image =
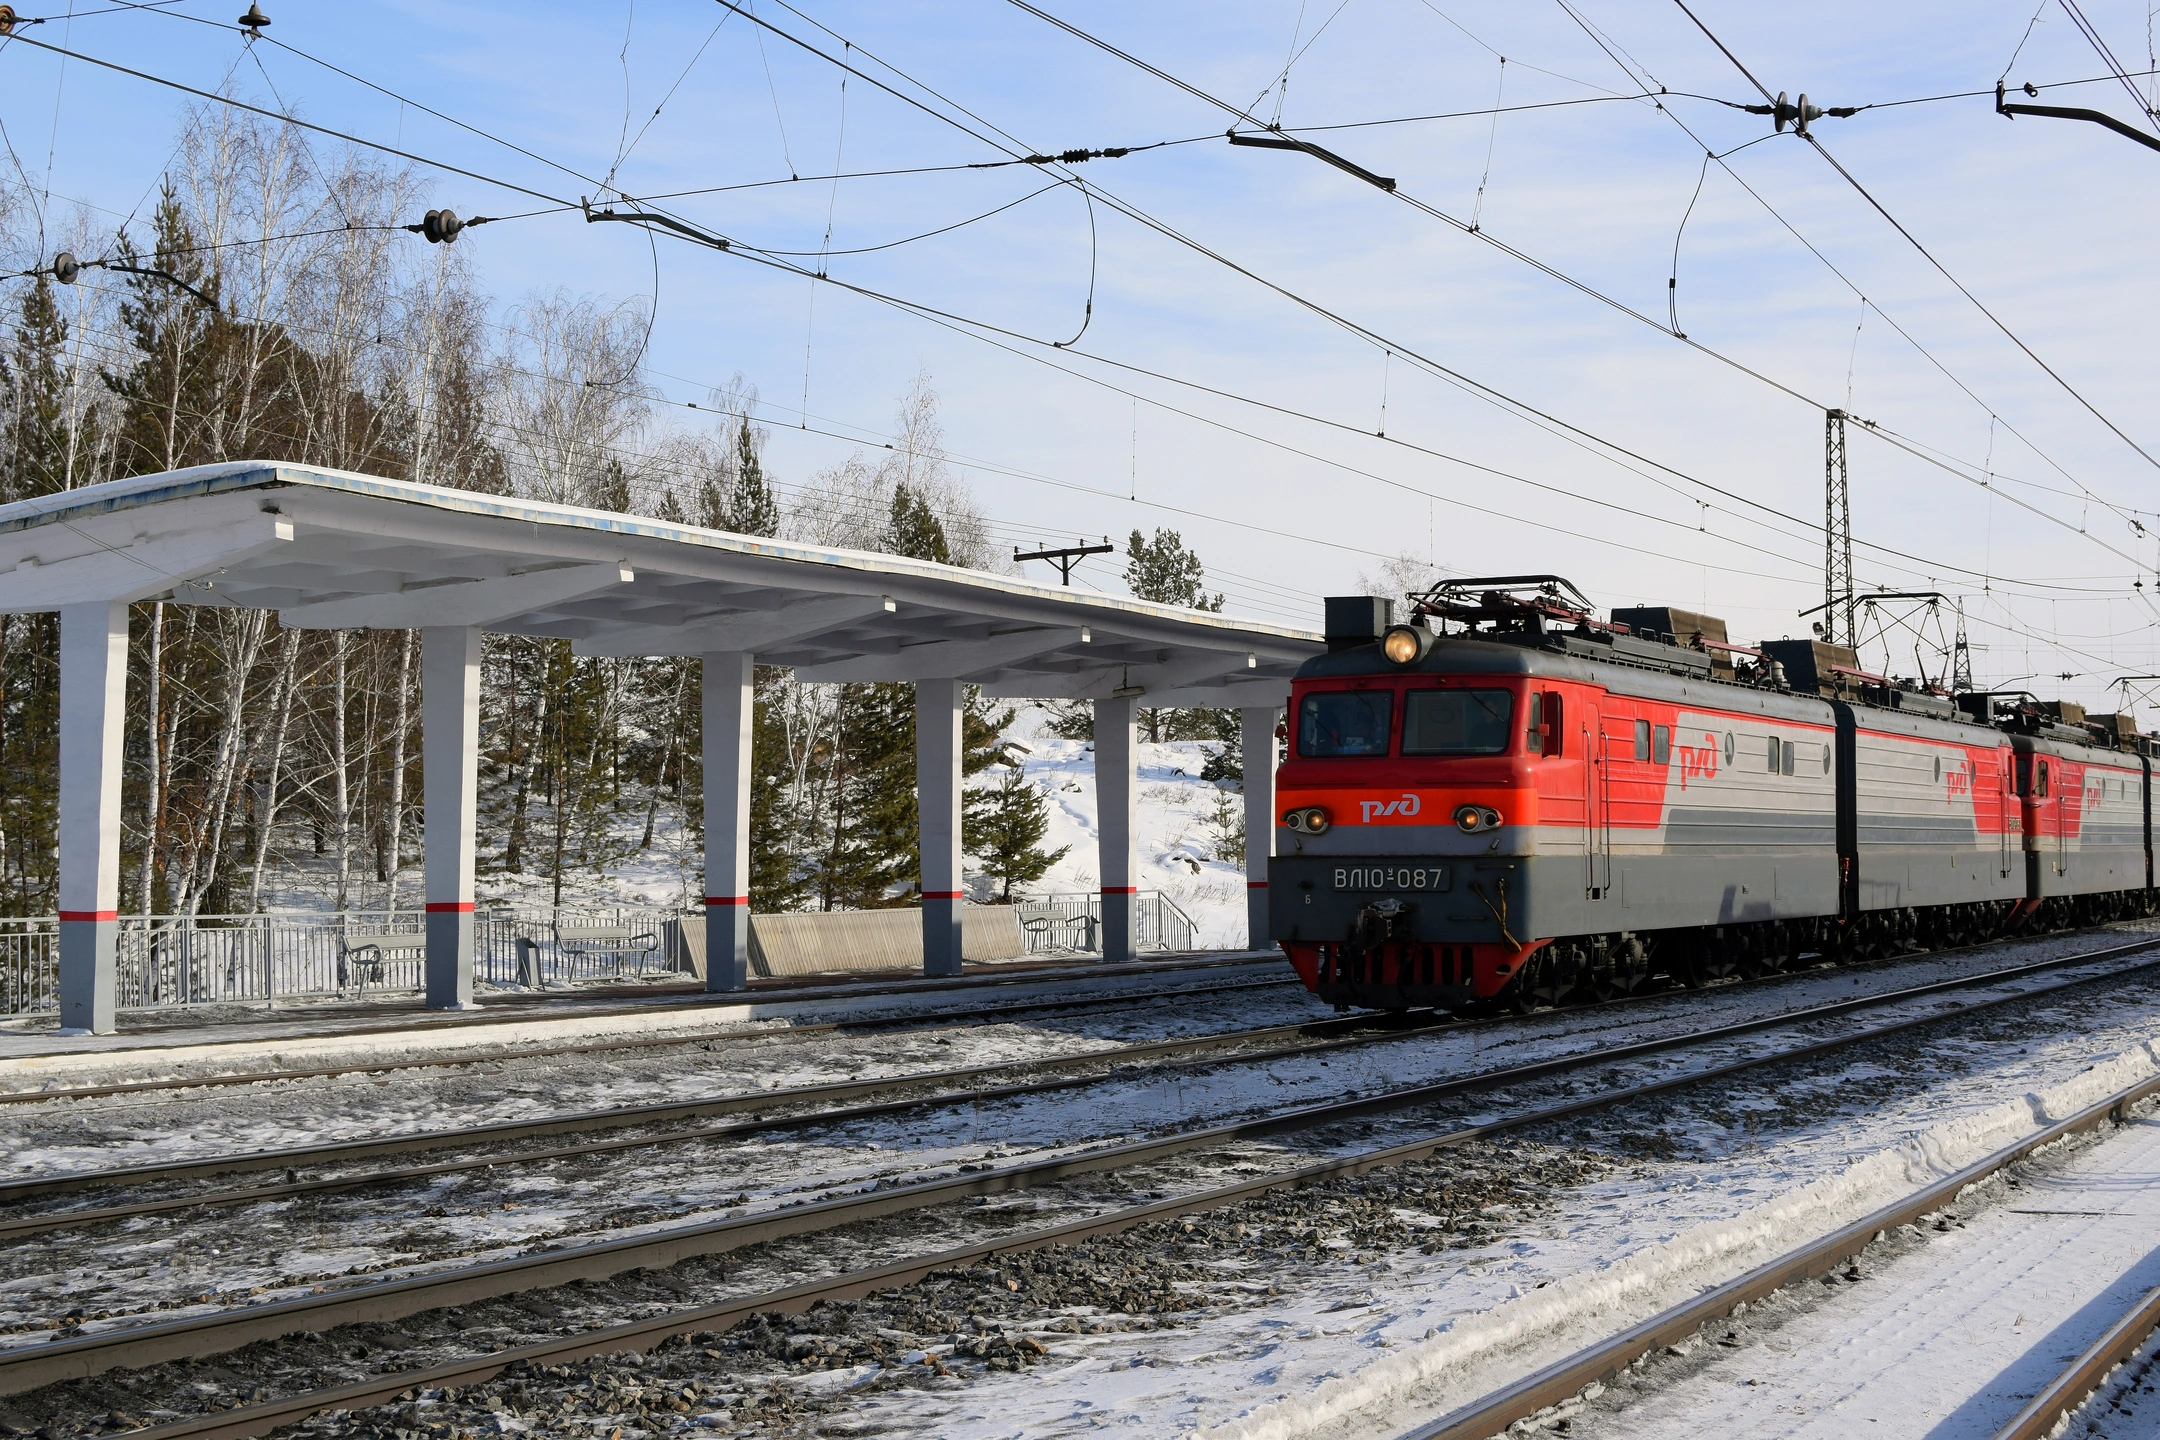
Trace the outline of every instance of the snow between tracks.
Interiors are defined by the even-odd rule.
[[[1668,1240],[1559,1279],[1479,1313],[1459,1318],[1425,1339],[1353,1370],[1323,1377],[1304,1394],[1275,1396],[1230,1421],[1199,1432],[1205,1440],[1281,1440],[1334,1433],[1369,1435],[1390,1424],[1407,1425],[1456,1408],[1530,1371],[1704,1292],[1806,1242],[1855,1221],[2160,1071],[2160,1036],[2101,1060],[2067,1081],[1934,1126],[1819,1179],[1727,1219],[1703,1223]]]

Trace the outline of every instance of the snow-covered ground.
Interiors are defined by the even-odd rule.
[[[1162,891],[1196,922],[1198,949],[1236,948],[1247,944],[1246,885],[1242,858],[1243,797],[1233,784],[1216,785],[1199,778],[1215,745],[1205,742],[1142,743],[1137,748],[1138,782],[1135,833],[1138,889]],[[1042,710],[1031,708],[1020,712],[1011,731],[1032,751],[1024,757],[1026,778],[1048,788],[1052,804],[1047,850],[1071,849],[1032,890],[1039,893],[1097,891],[1100,886],[1097,809],[1092,743],[1059,738],[1046,732]],[[983,899],[991,893],[987,877],[969,879]]]
[[[1885,1435],[1925,1435],[1944,1440],[1985,1440],[2160,1280],[2160,1254],[2149,1241],[2160,1215],[2160,1123],[2147,1113],[2119,1132],[1987,1190],[1986,1200],[1938,1229],[1913,1229],[1902,1254],[1863,1264],[1859,1282],[1759,1310],[1692,1370],[1609,1412],[1575,1419],[1573,1433],[1621,1439],[1850,1436],[1865,1424]],[[2088,1433],[2075,1422],[2066,1434]]]

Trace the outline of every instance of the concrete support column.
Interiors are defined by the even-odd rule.
[[[1108,961],[1128,961],[1137,957],[1136,868],[1134,848],[1136,769],[1135,702],[1129,697],[1093,701],[1095,771],[1099,830],[1103,957]]]
[[[925,976],[950,976],[962,973],[962,728],[963,684],[955,679],[915,681],[916,756],[923,928],[923,966]]]
[[[1244,779],[1243,783],[1248,915],[1248,947],[1256,949],[1270,944],[1268,874],[1274,839],[1275,815],[1276,726],[1281,712],[1274,706],[1241,708],[1240,713]]]
[[[749,925],[750,823],[754,718],[754,655],[744,652],[716,652],[702,655],[702,724],[705,864],[706,982],[708,991],[746,990],[750,971]]]
[[[111,1033],[116,1027],[121,768],[128,630],[128,608],[121,603],[93,602],[62,607],[60,648],[59,987],[61,1034]]]
[[[476,948],[474,920],[478,746],[483,631],[474,626],[426,627],[421,632],[423,751],[424,858],[426,906],[426,1003],[430,1009],[473,1009]]]

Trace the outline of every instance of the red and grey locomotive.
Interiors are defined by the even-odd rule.
[[[2132,734],[2126,717],[2085,718],[2077,706],[2009,695],[1950,695],[1861,672],[1852,651],[1804,639],[1735,646],[1715,618],[1652,606],[1596,618],[1579,592],[1556,576],[1450,581],[1416,600],[1410,623],[1393,624],[1389,601],[1329,599],[1327,652],[1302,666],[1291,691],[1288,753],[1277,774],[1278,825],[1269,883],[1271,930],[1310,989],[1340,1006],[1532,1006],[1623,994],[1661,976],[1686,984],[1778,970],[1809,954],[1840,960],[1972,942],[2005,932],[2152,912],[2151,740]]]

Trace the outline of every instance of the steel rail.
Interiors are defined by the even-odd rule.
[[[1686,1037],[1522,1066],[933,1181],[531,1254],[453,1270],[374,1282],[210,1315],[137,1325],[0,1352],[0,1394],[13,1394],[110,1370],[205,1356],[297,1332],[318,1333],[344,1324],[393,1321],[421,1312],[622,1274],[976,1196],[1002,1193],[1286,1131],[1314,1128],[1547,1073],[1613,1062],[1647,1048],[1670,1049],[1796,1021],[1790,1014]],[[2156,967],[2158,959],[1966,1006],[1530,1110],[1218,1189],[989,1242],[979,1254],[1031,1248],[1079,1235],[1107,1233],[1167,1213],[1194,1213],[1268,1191],[1423,1158],[1446,1148],[1774,1065],[1792,1062]],[[783,1296],[860,1294],[831,1288],[927,1262],[903,1262],[807,1287],[732,1303],[726,1308],[775,1309]],[[708,1328],[709,1309],[663,1316],[670,1333]],[[1887,1002],[1882,997],[1864,997],[1799,1013],[1803,1020]],[[2160,948],[2155,940],[2040,965],[2061,965]],[[1905,995],[1935,993],[1961,981],[1912,987]],[[403,1372],[394,1393],[414,1384],[414,1372]]]
[[[780,1116],[512,1154],[482,1156],[441,1163],[171,1197],[131,1204],[63,1210],[0,1222],[0,1241],[163,1213],[346,1191],[371,1185],[428,1180],[451,1174],[606,1154],[690,1142],[835,1125],[909,1111],[975,1105],[1222,1063],[1216,1059],[1191,1061],[1147,1070],[1115,1069],[1099,1074],[1061,1077]],[[1355,1018],[1231,1033],[1190,1041],[1153,1042],[1091,1054],[995,1063],[958,1070],[743,1095],[716,1102],[683,1102],[695,1106],[749,1109],[898,1089],[1006,1072],[1079,1067],[1093,1062],[1130,1060],[1151,1054],[1218,1049],[1284,1033],[1353,1027]],[[1227,1063],[1246,1064],[1317,1054],[1455,1029],[1451,1022],[1442,1021],[1303,1045],[1283,1046],[1227,1057]]]
[[[1855,1259],[1880,1235],[1953,1203],[1963,1191],[2067,1136],[2125,1122],[2129,1106],[2160,1090],[2160,1075],[2131,1085],[1884,1208],[1794,1249],[1765,1264],[1450,1413],[1398,1436],[1396,1440],[1483,1440],[1578,1393],[1589,1384],[1611,1380],[1643,1356],[1693,1335],[1702,1327],[1791,1284],[1816,1279]],[[2034,1436],[2046,1433],[2048,1427],[2017,1432]]]
[[[994,1074],[1146,1058],[1153,1055],[1224,1047],[1322,1028],[1370,1023],[1366,1017],[1348,1017],[1204,1037],[1155,1042],[1045,1060],[1024,1060],[693,1101],[670,1101],[453,1129],[22,1178],[0,1182],[0,1205],[104,1185],[140,1184],[198,1176],[301,1167],[450,1148],[702,1118],[793,1103],[833,1102],[905,1087],[962,1083]],[[1591,1058],[1618,1059],[1892,1003],[1952,989],[1973,988],[2023,976],[2160,948],[2156,939],[1963,976],[1782,1013],[1680,1036],[1599,1051]],[[1447,1022],[1357,1040],[1362,1044],[1440,1029],[1511,1023],[1523,1017],[1503,1016],[1487,1021]],[[479,1165],[513,1164],[526,1159],[555,1159],[572,1152],[550,1151],[539,1154],[493,1156]],[[306,1192],[307,1186],[259,1187],[247,1193],[259,1199]],[[1547,1065],[1580,1063],[1564,1058],[1502,1073],[1508,1078],[1528,1078]],[[972,1102],[987,1097],[980,1091],[952,1098]],[[671,1136],[641,1138],[638,1144],[665,1143]],[[859,1118],[836,1113],[832,1119]],[[449,1173],[433,1167],[426,1174]]]
[[[2038,1440],[2053,1433],[2086,1404],[2113,1369],[2133,1356],[2160,1324],[2160,1287],[2153,1288],[2116,1321],[1993,1436],[1993,1440]]]
[[[1388,1021],[1367,1014],[1136,1044],[1074,1054],[1012,1060],[767,1091],[747,1091],[706,1099],[656,1102],[477,1125],[75,1172],[0,1182],[0,1205],[101,1186],[134,1185],[201,1176],[311,1167],[340,1162],[697,1119],[799,1104],[831,1103],[894,1090],[958,1085],[999,1075],[1118,1064],[1165,1055],[1197,1053],[1289,1037],[1385,1025]],[[1386,1029],[1379,1034],[1268,1051],[1268,1058],[1454,1028],[1456,1022],[1442,1021]],[[858,1117],[855,1111],[827,1111],[748,1124],[741,1131],[835,1122]],[[860,1115],[938,1103],[975,1103],[994,1093],[973,1088],[954,1094],[861,1109]],[[491,1155],[460,1166],[438,1167],[428,1173],[559,1158],[570,1151]],[[700,1131],[635,1138],[631,1146],[704,1138]],[[1005,1087],[1005,1093],[1020,1094],[1106,1077]],[[260,1186],[245,1193],[267,1198],[272,1188]]]
[[[758,1039],[766,1040],[844,1031],[884,1029],[931,1019],[973,1023],[986,1017],[1096,1007],[1115,1003],[1281,987],[1297,982],[1294,973],[1279,977],[1207,986],[1181,985],[1156,990],[1122,991],[1070,999],[1052,999],[959,1011],[877,1017],[789,1026],[785,1029],[746,1031],[736,1030],[663,1037],[640,1037],[415,1060],[383,1060],[334,1066],[27,1091],[0,1091],[0,1106],[344,1076],[460,1066],[522,1059]],[[369,1039],[421,1030],[468,1028],[485,1023],[527,1023],[545,1016],[501,1015],[488,1021],[448,1020],[349,1033],[354,1039]],[[709,1001],[626,1012],[637,1015],[676,1014],[710,1007]],[[891,989],[845,992],[844,998],[863,998],[911,992]],[[1177,967],[1181,970],[1265,963],[1248,959]],[[1073,977],[1060,973],[1025,978],[1051,980]],[[919,1027],[925,1033],[950,1026],[925,1024]],[[730,991],[725,998],[739,1004],[742,998]],[[125,1058],[127,1051],[114,1051],[114,1058]],[[1018,983],[1001,976],[997,984]]]

